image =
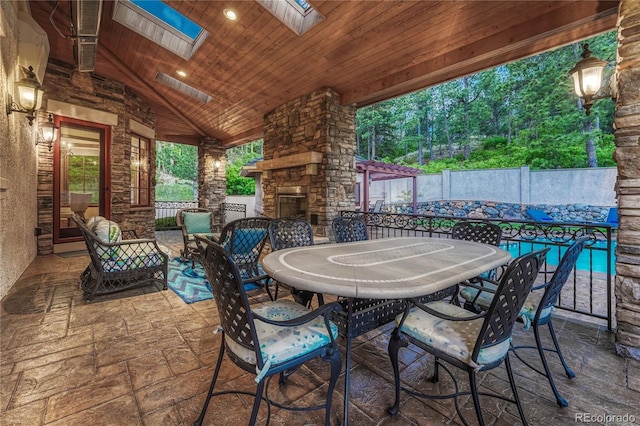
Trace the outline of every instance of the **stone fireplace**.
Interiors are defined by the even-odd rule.
[[[332,220],[343,210],[355,209],[355,107],[340,105],[338,93],[327,88],[291,101],[265,116],[263,152],[264,160],[255,165],[262,172],[263,214],[269,217],[300,217],[310,222],[316,236],[329,237]]]

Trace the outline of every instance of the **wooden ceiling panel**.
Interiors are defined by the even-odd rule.
[[[166,2],[203,27],[210,35],[190,60],[185,60],[112,20],[113,0],[105,0],[100,30],[96,73],[125,83],[149,103],[156,113],[158,138],[195,144],[205,136],[217,139],[229,146],[261,137],[264,115],[290,100],[323,87],[332,87],[340,94],[342,103],[363,106],[569,43],[615,27],[618,1],[581,0],[524,2],[520,1],[351,1],[319,0],[310,2],[326,19],[299,37],[257,2],[240,0],[214,1],[183,0]],[[70,36],[69,0],[30,1],[33,17],[48,34],[52,57],[73,64],[73,39],[61,36],[48,20],[52,10],[58,6],[52,18],[62,33]],[[154,80],[159,71],[178,79],[212,97],[210,102],[204,103]],[[222,15],[225,8],[236,10],[239,19],[233,23]],[[188,73],[184,79],[175,75],[178,68]]]

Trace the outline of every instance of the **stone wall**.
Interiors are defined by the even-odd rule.
[[[214,215],[214,221],[219,227],[222,223],[222,213],[221,206],[226,198],[226,149],[220,146],[218,141],[211,139],[204,139],[198,150],[198,166],[199,170],[198,181],[198,205],[212,210]],[[216,161],[220,161],[220,165],[217,169],[215,165]]]
[[[618,53],[618,63],[616,71],[618,79],[619,93],[617,100],[615,123],[615,156],[618,166],[617,192],[620,218],[620,229],[618,237],[615,292],[617,300],[616,311],[617,324],[616,349],[619,354],[640,360],[640,131],[640,3],[636,0],[623,0],[620,4],[619,14]]]
[[[340,210],[354,209],[355,174],[354,165],[355,143],[355,107],[340,105],[338,94],[329,87],[288,102],[265,116],[263,152],[265,161],[307,152],[318,152],[322,154],[322,162],[316,166],[318,170],[301,165],[270,170],[262,175],[264,216],[276,217],[277,188],[285,186],[302,186],[308,188],[307,197],[308,206],[306,219],[313,224],[314,233],[319,236],[329,236],[330,224]]]
[[[120,224],[122,228],[135,230],[140,238],[152,238],[155,234],[155,194],[152,187],[150,207],[130,208],[130,189],[131,119],[153,130],[155,126],[155,113],[132,91],[122,83],[91,73],[81,73],[75,70],[73,65],[50,59],[47,68],[44,81],[46,104],[55,101],[84,107],[83,111],[92,111],[109,113],[117,116],[117,124],[111,126],[110,153],[110,181],[107,185],[110,189],[110,218]],[[38,225],[42,230],[42,234],[38,239],[38,254],[49,254],[53,252],[53,154],[45,145],[39,145],[38,154]],[[151,139],[150,174],[155,177],[155,140]],[[45,121],[46,112],[41,112],[40,120]],[[73,118],[83,119],[81,115]],[[84,120],[92,121],[89,117]]]
[[[606,222],[610,207],[595,206],[579,204],[568,204],[558,205],[542,204],[530,205],[478,200],[456,200],[454,201],[431,201],[418,203],[418,214],[425,215],[462,217],[474,219],[491,219],[532,220],[526,213],[527,209],[538,209],[543,211],[557,222]],[[412,203],[395,203],[383,206],[382,210],[386,212],[412,214]]]

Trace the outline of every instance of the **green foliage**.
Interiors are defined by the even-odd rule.
[[[227,191],[227,195],[251,195],[255,194],[255,179],[251,178],[241,177],[240,172],[243,166],[252,161],[262,156],[262,139],[251,143],[232,148],[227,151],[227,164],[226,169]]]
[[[516,167],[527,165],[534,169],[589,167],[586,144],[593,140],[598,166],[613,166],[613,132],[614,102],[605,99],[596,101],[591,111],[591,116],[587,116],[573,90],[571,79],[568,72],[580,58],[583,46],[580,42],[455,80],[401,97],[358,109],[356,119],[358,153],[363,157],[389,160],[393,162],[421,168],[430,173],[437,173],[444,169],[462,169]],[[616,59],[616,31],[585,40],[594,55],[609,62],[612,69]]]
[[[158,141],[156,143],[156,166],[157,174],[164,173],[169,174],[179,179],[193,181],[197,181],[198,163],[198,148],[195,146]]]
[[[191,184],[180,183],[166,184],[160,184],[156,185],[156,201],[191,201],[195,199],[195,191],[196,183],[194,182]]]

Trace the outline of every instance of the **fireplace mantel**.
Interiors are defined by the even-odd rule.
[[[309,151],[302,153],[280,157],[269,160],[264,160],[256,163],[257,169],[266,172],[273,170],[303,166],[306,166],[306,174],[317,174],[317,164],[322,163],[323,155],[321,152]]]

